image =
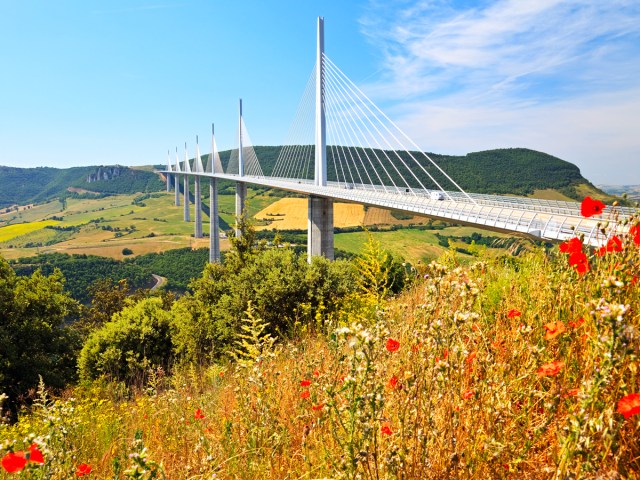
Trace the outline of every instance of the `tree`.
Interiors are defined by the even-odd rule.
[[[130,383],[143,382],[148,369],[154,367],[168,368],[173,351],[172,330],[172,313],[164,309],[162,298],[151,297],[141,300],[134,304],[126,307],[114,315],[112,320],[106,323],[89,336],[83,347],[78,360],[79,373],[82,379],[94,379],[101,376]]]
[[[40,375],[47,386],[61,388],[75,377],[75,356],[79,347],[79,339],[74,330],[64,325],[65,319],[78,313],[79,305],[63,289],[64,279],[58,269],[51,276],[44,276],[38,269],[30,276],[19,277],[4,259],[0,257],[0,391],[10,396],[9,407],[14,408],[26,399],[29,390],[37,387]]]

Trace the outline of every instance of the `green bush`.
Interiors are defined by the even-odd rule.
[[[47,386],[61,388],[75,377],[75,355],[79,347],[79,339],[74,331],[65,325],[65,318],[76,314],[79,306],[63,289],[63,276],[57,269],[51,276],[44,276],[39,269],[29,276],[19,277],[4,259],[0,256],[0,392],[10,396],[9,404],[12,409],[26,399],[29,390],[36,389],[40,375]]]
[[[275,335],[288,335],[297,325],[302,326],[315,320],[318,313],[323,318],[335,311],[340,300],[355,288],[353,265],[345,261],[330,262],[323,257],[315,257],[310,265],[304,255],[299,255],[290,249],[272,249],[246,254],[241,263],[238,258],[229,253],[224,264],[207,264],[202,276],[191,284],[193,295],[182,298],[174,308],[181,311],[174,315],[176,332],[175,340],[177,352],[183,360],[197,362],[217,357],[226,351],[239,329],[250,301],[255,315],[270,325],[267,333]]]
[[[94,379],[102,376],[130,383],[143,382],[149,369],[153,367],[168,368],[173,351],[172,332],[172,313],[163,309],[162,298],[147,298],[127,307],[115,314],[112,319],[90,335],[82,348],[78,362],[80,378],[85,379]]]

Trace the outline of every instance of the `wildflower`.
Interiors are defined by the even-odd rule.
[[[569,321],[569,326],[571,326],[573,328],[577,328],[584,324],[584,320],[582,317],[577,320],[578,321]]]
[[[317,411],[321,410],[324,406],[324,404],[323,403],[319,403],[319,404],[312,406],[312,410]]]
[[[578,252],[570,254],[569,259],[569,264],[573,266],[576,271],[580,274],[583,274],[590,270],[590,267],[586,255],[582,252]]]
[[[601,214],[606,207],[604,203],[598,200],[595,200],[588,196],[584,198],[581,204],[581,212],[582,216],[587,217],[592,217],[590,216]]]
[[[398,388],[398,380],[397,376],[393,375],[389,380],[387,384],[389,388],[393,390]]]
[[[575,388],[567,390],[563,396],[566,397],[570,397],[577,396],[579,392],[579,388]]]
[[[391,435],[394,433],[388,424],[386,424],[381,427],[381,433],[384,435]]]
[[[303,399],[309,398],[310,396],[310,391],[308,390],[303,390],[305,391],[301,392],[300,397]]]
[[[538,369],[537,374],[539,378],[547,376],[555,376],[561,371],[564,366],[564,362],[559,361],[555,361],[550,363],[543,365]]]
[[[508,318],[515,318],[521,316],[522,314],[521,312],[515,309],[510,309],[507,315]]]
[[[44,458],[36,443],[32,443],[29,448],[29,461],[34,463],[43,464],[44,464]]]
[[[636,393],[631,394],[627,395],[619,400],[618,405],[617,411],[623,415],[625,419],[635,414],[640,413],[640,394]]]
[[[311,385],[311,381],[306,379],[305,379],[301,381],[300,384],[301,387],[306,387]]]
[[[606,245],[606,251],[609,252],[621,252],[622,250],[622,243],[621,239],[617,236],[614,236],[610,239],[609,239]]]
[[[3,457],[1,462],[3,469],[9,473],[13,473],[21,471],[25,467],[27,460],[24,455],[24,452],[10,452]]]
[[[470,353],[465,360],[465,363],[470,364],[471,364],[477,355],[477,352],[473,351],[475,352]]]
[[[319,370],[315,370],[313,373],[314,376],[319,377],[320,375],[320,374]]]
[[[197,419],[204,419],[205,417],[200,408],[197,408],[194,414],[194,418]]]
[[[386,343],[386,348],[389,352],[393,352],[397,351],[400,347],[400,342],[392,338],[389,338]]]
[[[545,324],[544,327],[547,331],[545,337],[546,340],[550,340],[565,332],[566,330],[564,323],[560,321],[555,321],[557,322],[553,322]]]
[[[559,247],[560,251],[564,253],[570,254],[574,253],[581,252],[583,247],[582,241],[577,237],[570,238],[571,239],[561,243]]]
[[[76,471],[75,474],[77,476],[82,476],[90,474],[92,470],[91,466],[85,463],[83,463],[78,466]]]
[[[470,397],[474,396],[475,392],[473,389],[469,389],[462,394],[462,398],[466,400],[467,399],[472,398]]]
[[[640,224],[636,224],[631,227],[629,231],[629,235],[633,237],[633,241],[636,245],[640,245]]]

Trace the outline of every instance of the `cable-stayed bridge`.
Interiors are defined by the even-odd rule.
[[[189,197],[190,178],[194,176],[195,220],[195,237],[202,237],[201,179],[209,178],[211,262],[220,260],[217,196],[217,179],[236,181],[236,212],[239,216],[244,208],[248,183],[300,193],[308,196],[308,254],[333,258],[333,201],[344,201],[397,210],[455,223],[550,240],[562,240],[581,235],[585,243],[596,246],[606,243],[607,239],[601,229],[605,221],[609,222],[608,235],[623,232],[623,219],[633,213],[631,209],[607,206],[602,214],[587,218],[581,215],[580,203],[470,193],[465,191],[434,161],[407,137],[324,53],[323,18],[318,18],[316,63],[299,105],[287,139],[271,172],[264,171],[252,145],[242,114],[242,100],[239,109],[237,144],[224,169],[219,155],[212,127],[211,153],[202,159],[197,138],[195,158],[189,159],[186,143],[184,157],[180,160],[177,148],[174,163],[168,155],[166,175],[168,191],[174,178],[175,205],[180,206],[179,178],[184,182],[184,220],[190,222]]]

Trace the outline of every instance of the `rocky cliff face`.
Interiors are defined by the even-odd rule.
[[[96,168],[95,172],[94,172],[86,176],[86,183],[90,183],[103,180],[112,180],[122,175],[129,170],[127,167],[116,165],[114,166],[101,166]]]

